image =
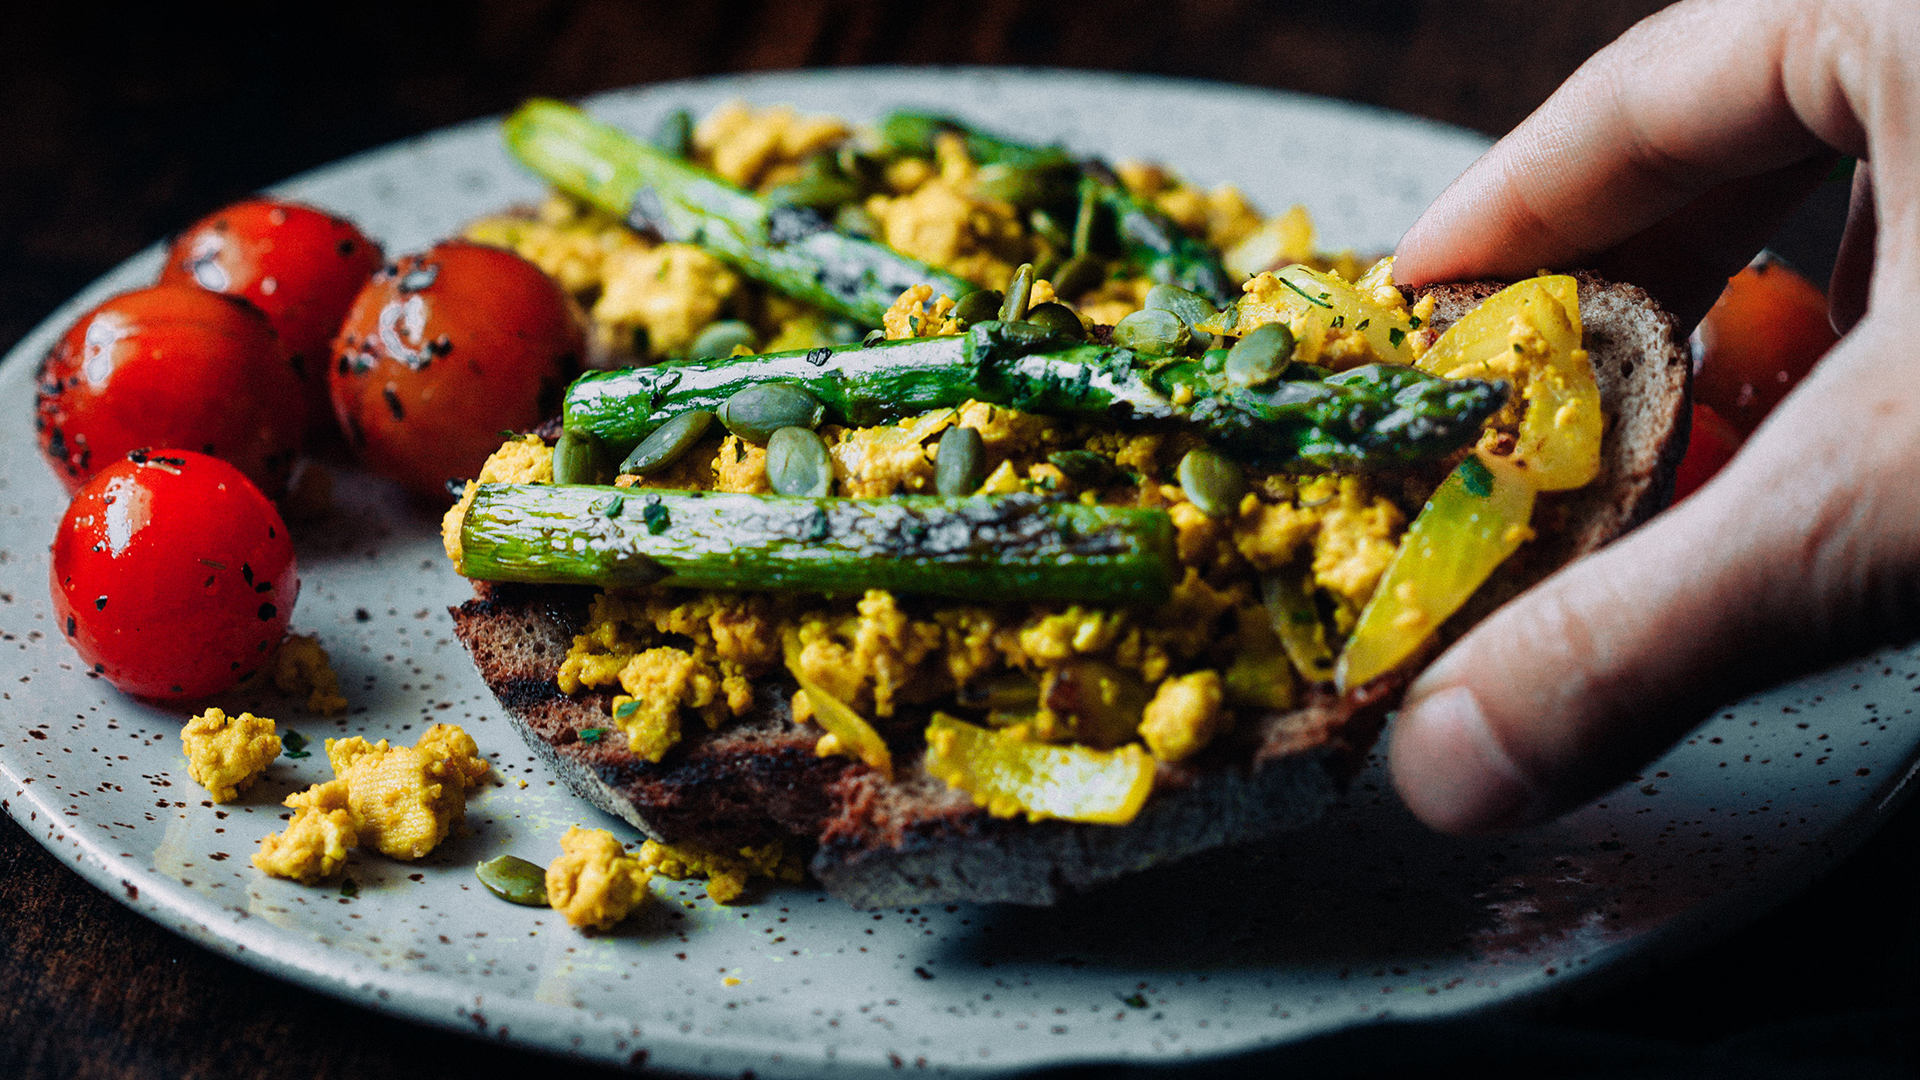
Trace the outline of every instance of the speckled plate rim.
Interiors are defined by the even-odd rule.
[[[452,1002],[444,981],[390,970],[371,980],[353,970],[359,954],[307,946],[289,950],[283,934],[266,923],[235,919],[202,896],[145,867],[126,868],[110,849],[29,799],[11,800],[5,808],[29,833],[91,884],[164,927],[262,971],[351,1002],[469,1035],[488,1035],[482,1001]],[[1652,958],[1689,950],[1736,929],[1793,894],[1854,847],[1910,792],[1916,749],[1910,747],[1904,759],[1822,836],[1820,845],[1777,868],[1765,881],[1722,893],[1647,934],[1593,950],[1568,978],[1517,983],[1513,991],[1476,1009],[1527,1009],[1554,995],[1590,991],[1636,973]],[[1042,85],[1051,80],[1136,90],[1218,94],[1373,117],[1418,130],[1484,143],[1478,136],[1379,109],[1263,90],[1145,76],[1001,69],[869,69],[717,77],[619,92],[592,100],[719,91],[767,101],[796,87],[860,78],[892,80],[922,101],[955,82],[986,79]],[[61,327],[100,299],[156,272],[161,254],[157,245],[130,259],[59,307],[8,354],[3,371],[33,364]],[[706,1052],[704,1060],[671,1051],[675,1039],[649,1038],[656,1064],[720,1073],[765,1066],[768,1054],[795,1050],[787,1044],[748,1045],[736,1039],[723,1049],[692,1038],[681,1049]],[[521,999],[512,1005],[519,1021],[510,1042],[563,1055],[578,1043],[584,1020],[577,1011]],[[463,139],[494,128],[498,118],[487,118],[358,154],[279,184],[272,190],[297,193],[366,163],[440,141]],[[1411,1006],[1319,1026],[1290,1037],[1304,1037],[1359,1023],[1452,1015],[1466,1010],[1448,1006],[1422,1008],[1417,998]],[[1102,1058],[1068,1051],[1011,1068]],[[844,1058],[838,1071],[869,1071]],[[17,784],[9,762],[0,759],[0,771]],[[607,1031],[621,1028],[609,1018]]]

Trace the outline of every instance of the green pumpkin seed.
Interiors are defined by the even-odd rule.
[[[1040,239],[1057,248],[1067,248],[1071,246],[1071,237],[1054,217],[1045,210],[1036,208],[1029,213],[1028,222],[1031,229]]]
[[[968,496],[978,490],[986,475],[985,449],[981,434],[974,428],[957,426],[946,429],[937,445],[935,467],[935,487],[938,494],[945,496]]]
[[[1075,222],[1072,237],[1072,250],[1075,256],[1087,256],[1090,252],[1095,220],[1099,204],[1097,194],[1098,184],[1092,177],[1085,177],[1081,182]]]
[[[885,152],[895,156],[927,156],[932,153],[935,136],[947,127],[935,118],[920,114],[894,113],[885,118],[879,129],[880,142]]]
[[[1144,308],[1171,311],[1190,327],[1195,327],[1210,320],[1219,314],[1219,310],[1201,296],[1176,285],[1162,283],[1154,286],[1150,289],[1144,301]]]
[[[729,431],[744,440],[764,445],[773,433],[781,428],[792,426],[813,429],[822,421],[824,410],[820,402],[804,389],[781,383],[765,383],[739,390],[726,400],[719,413],[719,418]]]
[[[1069,478],[1081,484],[1094,487],[1104,486],[1124,478],[1126,474],[1112,459],[1101,453],[1084,449],[1059,451],[1048,454],[1047,460]]]
[[[657,127],[652,139],[653,145],[664,153],[680,158],[688,158],[692,155],[694,123],[690,111],[685,109],[677,109],[666,115]]]
[[[1237,515],[1240,503],[1248,488],[1244,474],[1237,463],[1213,451],[1202,448],[1192,450],[1184,455],[1177,468],[1178,480],[1189,501],[1209,517],[1224,518]]]
[[[785,205],[824,210],[853,202],[859,198],[859,187],[851,181],[836,175],[810,175],[772,187],[765,192],[765,197],[771,201]]]
[[[548,907],[548,901],[545,882],[546,870],[537,864],[512,855],[501,855],[491,860],[478,864],[475,871],[477,879],[493,894],[512,903],[533,907]]]
[[[564,429],[553,450],[552,460],[555,484],[602,484],[610,482],[613,477],[613,471],[603,442],[591,432],[574,429]]]
[[[1031,308],[1027,314],[1026,321],[1041,326],[1055,336],[1066,340],[1081,341],[1086,339],[1086,331],[1078,316],[1068,307],[1057,302],[1047,302]]]
[[[1280,323],[1270,323],[1257,328],[1234,344],[1228,352],[1223,370],[1227,382],[1232,386],[1253,387],[1268,385],[1281,377],[1291,362],[1296,340],[1287,325]]]
[[[1163,309],[1145,309],[1128,315],[1115,325],[1112,336],[1113,344],[1143,352],[1164,355],[1176,355],[1191,342],[1191,332],[1188,326],[1178,315]]]
[[[835,215],[833,223],[836,229],[846,234],[867,238],[876,238],[880,231],[880,224],[873,214],[857,203],[849,203],[840,207]]]
[[[1003,321],[1018,321],[1024,319],[1028,308],[1034,276],[1032,263],[1024,263],[1015,270],[1010,280],[1007,292],[998,316]]]
[[[693,357],[720,358],[730,356],[735,346],[743,345],[751,349],[757,348],[759,343],[758,336],[752,327],[742,320],[717,320],[703,328],[688,348],[688,355]]]
[[[666,468],[681,458],[704,436],[715,417],[709,410],[693,410],[673,417],[649,434],[626,458],[619,467],[622,474],[648,475]]]
[[[968,324],[997,319],[1005,298],[1001,291],[986,289],[970,293],[959,299],[952,313],[964,323]]]
[[[783,495],[819,498],[830,494],[834,477],[831,458],[824,442],[815,432],[803,427],[784,427],[772,433],[768,441],[765,465],[769,483],[775,493]]]
[[[1076,297],[1099,287],[1106,280],[1108,269],[1104,261],[1095,256],[1079,254],[1069,260],[1059,268],[1052,280],[1057,296]]]
[[[1224,373],[1226,363],[1230,350],[1216,347],[1205,350],[1200,359],[1202,368],[1208,375],[1219,376]]]

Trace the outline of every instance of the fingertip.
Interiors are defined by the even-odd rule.
[[[1494,831],[1518,827],[1540,820],[1542,800],[1492,732],[1479,699],[1468,685],[1456,685],[1408,699],[1395,722],[1388,752],[1392,777],[1403,802],[1424,822],[1439,831],[1458,834]]]

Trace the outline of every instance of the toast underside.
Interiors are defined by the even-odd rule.
[[[753,712],[710,732],[691,724],[679,745],[656,765],[636,758],[608,722],[609,692],[561,695],[553,678],[586,617],[591,589],[476,584],[477,598],[452,610],[457,630],[488,684],[528,743],[580,796],[658,839],[727,848],[781,838],[816,847],[809,870],[829,891],[859,909],[962,900],[1049,904],[1074,891],[1212,848],[1269,837],[1317,820],[1360,766],[1411,673],[1403,670],[1344,698],[1320,692],[1296,710],[1245,720],[1193,760],[1159,766],[1154,793],[1136,820],[1125,826],[997,819],[921,768],[915,747],[895,747],[896,777],[891,783],[849,758],[814,754],[819,728],[793,723],[787,703],[794,687],[784,678],[766,679]],[[1581,313],[1607,419],[1599,479],[1578,491],[1541,496],[1534,519],[1540,538],[1517,552],[1438,635],[1444,644],[1552,571],[1628,530],[1666,505],[1686,434],[1689,368],[1672,319],[1644,291],[1581,274]],[[1437,287],[1433,326],[1443,329],[1499,287],[1483,283]],[[578,733],[594,727],[607,733],[593,742]]]

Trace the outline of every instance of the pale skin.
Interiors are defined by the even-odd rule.
[[[1554,96],[1455,182],[1402,239],[1394,276],[1402,284],[1528,275],[1538,269],[1592,266],[1653,291],[1689,325],[1841,153],[1858,156],[1852,211],[1831,286],[1832,314],[1843,338],[1713,481],[1690,499],[1503,608],[1450,649],[1410,687],[1389,754],[1395,782],[1408,807],[1436,829],[1466,833],[1522,826],[1555,817],[1621,782],[1719,705],[1803,671],[1920,635],[1920,7],[1907,0],[1689,0],[1648,19],[1592,58]]]

